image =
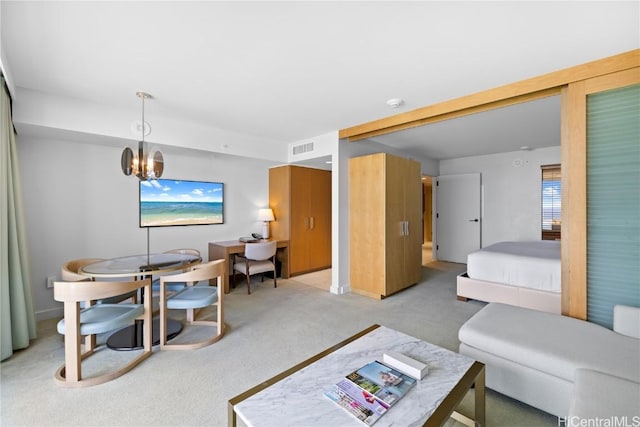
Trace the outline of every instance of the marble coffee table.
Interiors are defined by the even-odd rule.
[[[236,426],[237,418],[250,427],[315,426],[365,426],[322,394],[349,373],[374,360],[381,360],[384,351],[395,351],[406,355],[426,364],[429,369],[429,374],[419,382],[375,423],[373,427],[396,426],[441,426],[453,415],[459,421],[470,421],[478,426],[485,426],[485,365],[468,357],[437,346],[383,326],[374,325],[369,328],[249,390],[229,400],[229,426]],[[455,413],[455,409],[465,395],[475,384],[475,421]]]

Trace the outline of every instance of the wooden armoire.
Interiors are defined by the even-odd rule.
[[[298,166],[286,165],[269,169],[269,206],[273,209],[275,220],[270,223],[271,237],[275,239],[289,240],[289,265],[290,275],[302,274],[331,267],[331,240],[332,236],[331,225],[331,171]]]
[[[422,191],[420,163],[412,160],[384,153],[379,153],[349,159],[349,211],[350,243],[350,285],[353,292],[380,299],[417,283],[421,279],[422,223]]]

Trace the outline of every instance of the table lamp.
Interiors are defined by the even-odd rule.
[[[274,217],[272,209],[268,208],[260,209],[258,215],[258,220],[263,221],[262,235],[264,239],[269,239],[269,222],[274,221]]]

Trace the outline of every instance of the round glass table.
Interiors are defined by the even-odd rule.
[[[128,256],[104,260],[86,265],[80,269],[80,273],[94,278],[98,280],[106,278],[145,277],[150,277],[154,275],[183,270],[200,263],[202,259],[198,256],[190,254],[174,253],[156,253],[150,254]],[[120,330],[111,335],[107,340],[107,347],[117,350],[131,350],[143,348],[143,342],[141,321],[137,320],[135,324]],[[167,339],[174,338],[182,329],[181,323],[172,319],[167,319]],[[159,318],[154,318],[152,338],[153,345],[158,345],[160,341]],[[140,298],[144,301],[145,295],[141,293]]]
[[[191,254],[173,253],[155,253],[153,254],[135,255],[103,260],[86,265],[80,269],[80,272],[85,275],[97,278],[111,278],[141,276],[150,276],[157,274],[185,269],[202,261],[200,257]]]

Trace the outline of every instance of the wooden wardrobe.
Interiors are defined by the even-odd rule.
[[[331,171],[297,166],[286,165],[269,169],[269,206],[273,209],[275,220],[270,223],[271,236],[275,239],[289,240],[289,263],[290,275],[302,274],[331,267],[331,240],[332,236],[331,225]]]
[[[379,153],[350,159],[349,164],[350,283],[353,292],[380,299],[399,291],[418,282],[421,278],[422,224],[422,190],[420,164],[415,161],[384,153]]]

